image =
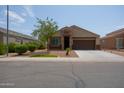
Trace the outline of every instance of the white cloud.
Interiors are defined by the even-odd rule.
[[[28,16],[27,15],[27,14],[23,12],[20,14],[24,17]]]
[[[32,6],[31,5],[27,5],[22,7],[27,11],[27,14],[31,17],[35,17],[35,16],[32,10]]]
[[[124,25],[120,25],[116,26],[117,30],[118,29],[124,28]]]
[[[1,20],[0,19],[0,24],[5,25],[7,23],[5,21]]]
[[[7,24],[7,22],[3,20],[0,20],[0,26],[6,26]]]
[[[17,13],[13,11],[9,11],[9,15],[10,19],[11,22],[22,23],[26,22],[25,21],[25,19],[19,15]],[[5,15],[7,15],[7,11],[6,10],[4,11]]]

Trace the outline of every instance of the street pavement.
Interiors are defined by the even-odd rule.
[[[0,58],[0,87],[3,88],[52,88],[124,88],[124,57],[120,56],[110,53],[102,51],[76,51],[76,53],[80,56],[77,58],[40,58],[20,57],[6,57]]]
[[[5,62],[1,61],[0,64],[0,87],[6,88],[7,87],[13,88],[17,87],[22,88],[123,88],[124,86],[124,62],[53,62],[27,61],[26,62],[22,61],[11,61]]]

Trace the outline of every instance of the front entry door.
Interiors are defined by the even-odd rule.
[[[65,36],[64,39],[64,49],[69,48],[69,36]]]

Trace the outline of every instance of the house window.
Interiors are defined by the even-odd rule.
[[[60,45],[60,38],[58,37],[53,37],[51,41],[53,43],[51,44],[57,46]]]
[[[123,38],[116,38],[116,48],[119,49],[124,48],[123,45],[124,45],[123,42]]]

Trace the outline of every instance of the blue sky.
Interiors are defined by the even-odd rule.
[[[102,36],[103,36],[108,33],[121,28],[124,28],[124,6],[116,6],[118,5],[112,6],[95,6],[91,5],[87,6],[88,5],[76,6],[77,5],[71,6],[58,6],[60,5],[50,6],[43,5],[39,6],[35,5],[36,6],[12,6],[11,4],[9,12],[10,14],[10,29],[26,34],[29,34],[35,29],[34,25],[36,24],[36,18],[46,19],[47,17],[52,18],[57,22],[59,27],[62,28],[60,27],[75,25],[79,26],[88,30],[96,33]],[[6,27],[6,6],[0,6],[0,27]]]

